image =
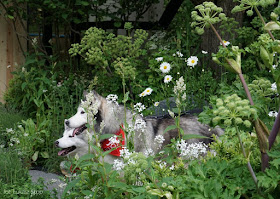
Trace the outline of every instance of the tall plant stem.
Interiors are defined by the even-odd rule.
[[[262,171],[263,171],[268,167],[269,163],[269,158],[266,152],[267,150],[266,143],[267,141],[265,136],[264,138],[264,134],[263,129],[260,129],[258,124],[261,122],[257,119],[254,123],[260,145],[261,157]],[[244,89],[248,99],[251,105],[254,105],[251,95],[246,82],[242,73],[241,69],[240,68],[240,73],[238,73],[239,77]],[[211,23],[210,25],[212,29],[223,46],[225,49],[226,47],[224,44],[222,39],[219,34],[215,28]],[[231,66],[231,63],[226,59],[228,64]],[[249,163],[248,165],[248,169],[250,167]],[[276,138],[276,135],[275,136]]]
[[[235,123],[235,128],[237,133],[241,148],[244,158],[247,160],[247,167],[252,177],[258,191],[258,184],[257,184],[258,182],[255,174],[248,158],[247,157],[244,146],[243,147],[243,143],[241,139],[239,130],[236,124]]]
[[[277,116],[274,124],[270,134],[268,138],[269,144],[269,150],[270,150],[275,140],[280,128],[280,109],[279,107],[278,115]]]
[[[254,10],[255,10],[263,25],[265,26],[266,24],[260,12],[256,6],[254,6]],[[267,32],[270,36],[273,41],[275,40],[274,36],[272,35],[271,31],[267,30],[266,29]]]

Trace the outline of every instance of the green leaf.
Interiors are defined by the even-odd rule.
[[[99,139],[101,140],[109,138],[114,136],[116,134],[104,134],[102,135],[101,135]]]
[[[80,178],[78,178],[68,183],[64,190],[62,194],[62,198],[65,198],[65,194],[77,184],[80,180]]]
[[[272,22],[268,22],[264,27],[265,30],[270,30],[268,31],[273,30],[280,30],[280,28],[279,24],[274,21],[270,21]]]
[[[34,162],[38,159],[38,157],[39,151],[37,151],[33,154],[32,159]]]
[[[50,157],[49,156],[48,152],[44,151],[45,152],[41,152],[42,157],[46,159]]]
[[[204,138],[208,139],[210,137],[204,136],[203,136],[195,134],[186,134],[188,135],[184,135],[183,138],[183,139],[187,140],[188,139],[206,139]]]
[[[177,126],[175,125],[171,125],[167,127],[164,131],[165,134],[166,132],[172,130],[177,129]]]

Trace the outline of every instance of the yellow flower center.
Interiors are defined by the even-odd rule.
[[[169,80],[169,78],[166,79]]]
[[[191,60],[191,63],[195,63],[195,60]]]
[[[167,69],[167,66],[162,67],[165,69]]]
[[[151,90],[147,90],[147,93],[151,92],[149,91]]]

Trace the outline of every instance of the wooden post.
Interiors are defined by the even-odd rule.
[[[0,15],[0,32],[1,30],[0,39],[0,102],[5,104],[4,99],[4,93],[6,92],[8,88],[9,82],[13,77],[11,73],[13,71],[14,71],[17,66],[23,64],[25,60],[21,50],[20,49],[20,45],[17,39],[17,36],[12,23],[11,21],[3,17],[3,15]],[[22,35],[26,34],[19,23],[16,23],[16,29],[20,35]],[[27,43],[24,38],[20,37],[21,44],[22,46],[25,51],[27,50]]]

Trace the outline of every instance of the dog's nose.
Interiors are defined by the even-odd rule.
[[[69,126],[70,123],[69,120],[66,120],[65,123],[66,126]]]
[[[55,141],[54,144],[57,148],[59,144],[59,141]]]

